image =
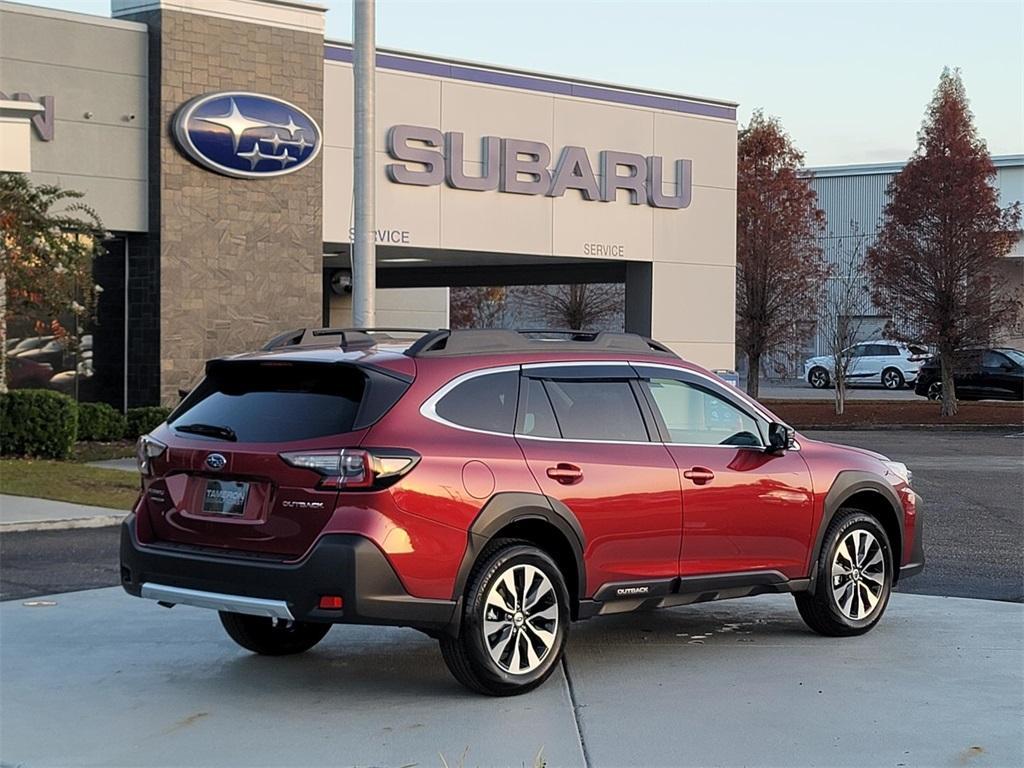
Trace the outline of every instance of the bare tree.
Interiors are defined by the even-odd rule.
[[[622,311],[624,306],[624,286],[619,283],[592,283],[533,287],[524,294],[524,305],[542,318],[554,328],[575,330],[594,329]]]
[[[837,238],[828,255],[831,263],[822,289],[821,311],[819,315],[820,330],[826,345],[826,352],[833,361],[833,377],[836,414],[843,414],[845,410],[849,365],[851,360],[851,348],[859,339],[864,316],[870,307],[870,297],[864,260],[864,238],[855,223],[851,223],[853,234],[850,238]]]
[[[484,328],[500,327],[506,309],[508,290],[505,286],[474,286],[472,287],[453,287],[450,291],[450,313],[449,323],[452,329]]]

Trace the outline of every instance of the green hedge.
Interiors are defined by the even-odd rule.
[[[126,419],[118,410],[105,403],[80,403],[78,407],[79,413],[78,440],[87,441],[110,441],[119,440],[124,437],[126,429]]]
[[[25,389],[0,394],[0,453],[33,456],[45,458],[63,459],[69,457],[77,437],[78,425],[78,409],[74,400],[66,395],[54,391]]]
[[[169,407],[157,406],[129,408],[126,415],[126,428],[124,434],[125,438],[136,439],[141,435],[149,433],[167,419],[171,411]]]

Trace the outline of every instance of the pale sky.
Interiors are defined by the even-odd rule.
[[[905,160],[913,150],[924,111],[944,65],[960,67],[978,127],[993,154],[1024,154],[1024,0],[981,2],[691,2],[687,0],[377,0],[377,45],[530,70],[740,102],[740,121],[745,123],[755,106],[779,117],[805,155],[808,166]],[[351,40],[351,0],[319,0],[328,7],[327,34],[331,39]],[[32,4],[109,15],[109,0],[35,0]]]

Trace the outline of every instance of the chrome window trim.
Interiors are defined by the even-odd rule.
[[[515,437],[514,426],[512,432],[499,432],[469,427],[452,422],[440,416],[436,411],[437,403],[454,389],[463,383],[478,377],[493,374],[511,372],[519,373],[521,365],[506,365],[475,370],[463,373],[446,383],[421,404],[419,411],[421,415],[430,420],[448,427],[474,433],[500,437]]]
[[[556,361],[497,366],[470,371],[459,375],[445,384],[424,401],[419,410],[422,416],[444,426],[464,431],[498,437],[550,442],[643,446],[661,445],[666,446],[755,450],[761,452],[766,451],[766,446],[739,446],[715,444],[666,442],[661,440],[637,441],[627,441],[536,436],[523,434],[514,431],[510,433],[490,431],[464,426],[447,420],[436,413],[436,405],[447,394],[464,382],[484,375],[541,368],[592,366],[596,364],[631,368],[637,366],[662,369],[695,376],[722,388],[723,382],[705,374],[689,369],[661,363],[622,361]],[[772,418],[758,403],[737,390],[741,400],[749,403],[763,420],[770,422]],[[800,450],[799,442],[792,450]]]
[[[666,445],[659,440],[637,441],[591,439],[535,436],[515,433],[514,438],[538,441],[575,443],[602,444],[625,445],[641,446]]]

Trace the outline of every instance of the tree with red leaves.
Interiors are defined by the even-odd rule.
[[[906,166],[891,181],[879,236],[866,255],[874,302],[897,321],[890,324],[895,335],[911,336],[937,347],[941,360],[942,416],[955,415],[958,410],[953,375],[960,353],[968,347],[992,343],[993,335],[1012,322],[1020,306],[1018,298],[1006,295],[995,276],[1001,258],[1009,252],[1020,233],[1020,203],[1001,209],[998,204],[998,193],[992,182],[996,172],[983,139],[978,136],[959,71],[944,69],[918,135],[918,147]]]
[[[761,362],[764,355],[799,337],[813,316],[825,271],[818,239],[825,222],[824,212],[818,208],[816,194],[809,184],[809,176],[800,171],[804,156],[795,146],[777,118],[766,117],[759,109],[739,134],[737,194],[737,275],[736,280],[737,344],[748,360],[747,393],[757,397]]]

